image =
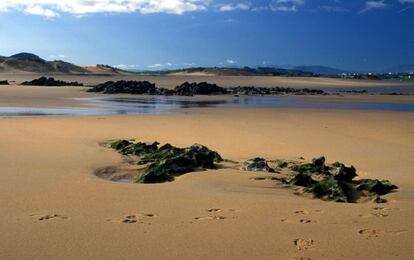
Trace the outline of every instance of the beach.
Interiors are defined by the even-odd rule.
[[[2,210],[0,221],[0,259],[7,259],[410,259],[413,253],[411,242],[414,238],[414,179],[412,172],[414,165],[414,113],[376,110],[277,108],[181,108],[185,113],[134,115],[54,116],[30,116],[0,117],[0,155],[1,175],[0,203]],[[200,143],[220,153],[224,159],[243,161],[256,157],[293,160],[303,157],[307,160],[324,155],[328,162],[340,161],[355,166],[361,178],[389,179],[400,188],[396,192],[386,195],[387,203],[342,203],[328,202],[297,195],[274,180],[258,180],[253,178],[272,175],[269,173],[254,173],[225,168],[185,174],[172,182],[160,184],[140,184],[113,182],[97,177],[94,173],[97,169],[124,164],[126,158],[101,144],[114,139],[134,139],[138,141],[168,143],[182,147]],[[0,87],[0,107],[77,107],[83,105],[72,98],[102,97],[102,94],[86,93],[84,88],[46,88],[12,86]],[[227,86],[280,84],[292,87],[317,87],[326,82],[327,87],[366,86],[384,86],[381,82],[345,81],[329,79],[302,79],[239,77],[235,79],[220,77],[216,81]],[[370,102],[413,103],[412,96],[345,95],[345,101]],[[171,87],[187,78],[181,76],[175,81],[168,77],[158,77],[159,85]],[[318,96],[311,99],[329,99],[333,102],[344,102],[340,96]],[[196,78],[186,80],[199,82],[207,78]],[[85,83],[98,81],[94,78],[87,78]]]

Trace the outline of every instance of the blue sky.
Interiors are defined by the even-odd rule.
[[[383,69],[396,65],[414,63],[414,0],[270,0],[248,1],[213,0],[11,0],[0,0],[0,55],[10,55],[22,51],[35,53],[46,59],[62,59],[78,64],[108,64],[130,69],[171,69],[179,67],[204,66],[260,66],[283,65],[324,65],[347,69],[366,70]]]

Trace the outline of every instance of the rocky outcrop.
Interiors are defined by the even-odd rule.
[[[253,87],[255,86],[246,87],[224,88],[217,85],[205,82],[198,83],[194,82],[193,83],[185,82],[171,90],[172,89],[158,88],[154,84],[147,81],[110,81],[94,86],[87,91],[92,92],[100,92],[106,94],[126,93],[131,94],[163,95],[176,95],[183,96],[206,95],[224,95],[228,94],[235,95],[281,95],[285,94],[296,95],[324,95],[326,94],[323,90],[303,88],[305,89],[300,89],[277,87],[268,88],[262,87]]]
[[[137,158],[138,170],[135,176],[135,182],[142,183],[159,183],[173,181],[176,176],[200,170],[216,169],[219,162],[222,167],[237,168],[258,174],[268,174],[269,176],[251,177],[256,180],[275,180],[282,184],[294,189],[296,194],[310,194],[314,197],[322,200],[347,203],[355,203],[370,200],[376,203],[383,203],[387,200],[381,197],[399,188],[387,180],[367,179],[356,179],[357,173],[355,167],[338,162],[327,164],[324,155],[309,162],[305,162],[303,158],[299,158],[300,161],[284,160],[268,160],[258,157],[243,163],[223,159],[217,152],[213,151],[202,145],[196,144],[186,148],[180,148],[167,144],[160,147],[158,142],[149,143],[133,142],[126,140],[118,140],[111,143],[110,147],[131,159]],[[229,167],[229,163],[234,164]]]
[[[142,173],[138,175],[136,182],[143,183],[158,183],[172,181],[177,176],[198,170],[211,169],[216,169],[215,163],[223,160],[217,152],[213,151],[202,145],[196,144],[186,148],[178,148],[168,144],[158,147],[159,143],[155,142],[151,144],[147,144],[140,142],[134,143],[124,140],[119,140],[112,143],[111,147],[117,150],[124,155],[132,155],[139,156],[138,164],[147,166]]]
[[[6,80],[0,80],[0,85],[9,85],[9,82]]]
[[[52,77],[49,78],[45,77],[40,77],[40,78],[29,81],[24,82],[20,85],[40,86],[83,86],[83,84],[82,83],[74,82],[67,82],[59,80],[56,80]]]
[[[177,95],[183,96],[204,95],[223,95],[228,93],[228,91],[224,88],[220,87],[215,84],[211,84],[206,82],[196,83],[190,83],[186,82],[178,86],[174,89],[174,94]]]
[[[330,165],[326,165],[324,156],[319,158],[313,159],[311,163],[294,163],[289,167],[293,172],[293,177],[285,181],[293,185],[305,187],[305,192],[311,193],[317,198],[339,202],[356,202],[362,198],[374,198],[375,201],[382,201],[379,196],[384,195],[398,188],[398,187],[385,180],[374,180],[370,179],[360,180],[356,180],[353,178],[357,177],[356,169],[352,166],[346,166],[342,163],[337,162]]]
[[[119,81],[109,81],[95,86],[88,90],[88,92],[100,92],[106,94],[126,93],[133,94],[147,94],[152,95],[159,94],[159,91],[154,84],[147,81],[126,81],[123,80]]]
[[[253,159],[246,162],[245,161],[244,170],[249,171],[253,171],[258,172],[256,171],[269,172],[275,172],[275,170],[269,166],[266,160],[262,158],[257,157]]]

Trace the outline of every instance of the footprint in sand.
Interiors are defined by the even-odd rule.
[[[359,234],[364,236],[368,239],[370,238],[374,238],[379,236],[381,232],[377,230],[371,229],[362,229],[358,231]]]
[[[67,218],[69,217],[58,214],[49,214],[47,215],[41,215],[43,216],[35,215],[30,215],[33,217],[37,218],[38,221],[41,221],[55,219],[69,219]]]
[[[313,221],[309,219],[303,219],[295,220],[285,219],[281,219],[281,222],[288,223],[295,223],[306,224],[313,223]]]
[[[135,215],[127,215],[129,216],[124,216],[126,217],[122,220],[122,224],[123,223],[129,224],[136,223],[138,219],[137,218]]]
[[[299,210],[294,212],[296,213],[294,214],[297,214],[308,215],[310,212],[306,210]]]
[[[317,213],[322,213],[322,210],[318,210],[320,209],[316,210],[310,210],[312,211],[304,210],[298,210],[293,213],[297,214],[308,215],[312,212]]]
[[[143,214],[133,215],[127,215],[124,217],[120,219],[114,219],[116,220],[110,219],[106,220],[110,222],[120,223],[131,224],[136,223],[140,220],[145,220],[143,219],[156,217],[159,215],[152,213],[141,213]],[[141,223],[143,223],[142,221]]]
[[[310,239],[306,239],[300,238],[294,240],[294,244],[298,250],[306,250],[314,246],[314,240]]]
[[[384,218],[382,217],[387,217],[390,215],[383,213],[370,213],[372,214],[364,215],[358,215],[363,218],[373,217],[377,217]]]
[[[205,216],[203,217],[196,217],[193,219],[198,220],[222,220],[227,219],[223,216]]]
[[[211,213],[216,212],[221,212],[222,210],[223,209],[216,208],[213,208],[206,210]]]

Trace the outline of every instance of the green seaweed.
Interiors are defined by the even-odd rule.
[[[145,183],[157,183],[171,181],[177,176],[183,174],[194,171],[198,169],[215,169],[216,167],[215,163],[223,160],[217,152],[213,151],[202,145],[195,144],[187,148],[178,148],[168,144],[158,147],[159,143],[155,142],[148,144],[142,142],[134,143],[124,140],[119,140],[112,143],[111,147],[116,150],[125,155],[132,155],[139,156],[138,164],[142,165],[149,164],[141,175],[137,178],[136,182]]]

